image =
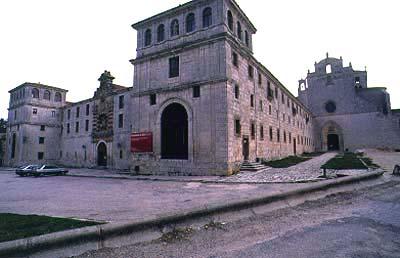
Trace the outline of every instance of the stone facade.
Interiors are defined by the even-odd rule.
[[[132,96],[133,109],[138,111],[134,116],[134,132],[153,132],[155,152],[148,154],[133,154],[133,165],[139,173],[180,174],[202,175],[207,174],[225,175],[237,172],[245,158],[251,161],[263,159],[274,159],[313,150],[312,115],[269,71],[256,60],[252,53],[252,36],[257,30],[234,1],[194,1],[132,25],[138,31],[137,58],[131,61],[135,67],[134,87]],[[183,161],[163,158],[161,117],[165,108],[174,103],[178,103],[184,107],[188,115],[188,143],[189,152],[188,159]],[[179,76],[169,77],[169,61],[173,58],[179,58]],[[188,32],[188,18],[194,15],[195,30]],[[174,21],[178,21],[181,32],[176,36],[172,31]],[[158,36],[159,28],[167,28],[161,41]],[[204,13],[212,9],[210,23]],[[150,104],[151,95],[156,96],[156,103]],[[197,87],[200,94],[199,98],[193,96]],[[273,96],[269,98],[267,92],[268,87]],[[240,127],[240,132],[236,131],[235,124]],[[244,147],[249,150],[244,154]]]
[[[321,149],[324,142],[322,131],[327,135],[333,130],[341,135],[341,146],[358,147],[356,138],[351,140],[343,136],[352,122],[346,118],[346,112],[354,107],[354,98],[359,97],[359,110],[369,110],[356,118],[365,121],[376,115],[377,128],[391,117],[394,124],[395,112],[391,112],[388,94],[383,89],[371,90],[366,88],[366,72],[356,72],[359,79],[354,95],[348,95],[348,99],[334,98],[316,93],[306,93],[308,88],[299,92],[300,98],[294,97],[267,68],[257,61],[253,54],[253,37],[257,30],[234,0],[195,0],[131,25],[138,32],[136,58],[130,61],[134,67],[134,87],[126,88],[113,84],[113,78],[109,72],[104,72],[99,79],[100,85],[92,98],[76,103],[65,102],[66,90],[39,84],[26,83],[10,91],[11,96],[9,114],[10,125],[7,132],[7,164],[13,166],[30,163],[48,162],[77,167],[109,167],[128,170],[137,174],[186,175],[229,175],[238,171],[243,161],[271,160]],[[330,99],[340,104],[335,120],[327,119],[320,107],[322,102]],[[315,75],[315,84],[310,73],[308,80],[316,85],[327,76],[318,74],[324,65],[322,62]],[[135,135],[148,135],[145,148],[136,141]],[[330,58],[335,75],[329,82],[336,83],[336,70],[341,65]],[[394,146],[381,136],[382,145]],[[347,69],[345,73],[350,74],[355,71]],[[398,137],[393,129],[393,137]]]
[[[326,151],[333,147],[342,150],[348,150],[353,151],[360,148],[381,148],[400,149],[400,127],[399,112],[396,110],[391,110],[390,97],[385,88],[380,87],[368,88],[367,81],[367,71],[358,71],[353,69],[351,62],[348,67],[343,66],[343,60],[327,56],[325,59],[315,64],[315,71],[307,73],[307,79],[299,81],[299,100],[307,106],[315,117],[315,129],[316,149]],[[338,136],[338,146],[331,145],[329,138]]]

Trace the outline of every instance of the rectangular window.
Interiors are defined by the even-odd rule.
[[[85,131],[88,132],[89,130],[89,120],[86,120],[85,123]]]
[[[280,131],[281,130],[277,129],[277,142],[280,142]]]
[[[169,59],[169,78],[179,77],[179,56],[176,57],[173,57]]]
[[[250,64],[248,67],[248,75],[250,79],[253,79],[254,77],[254,69]]]
[[[39,137],[39,144],[44,144],[45,138],[43,137]]]
[[[18,120],[17,119],[17,110],[15,110],[14,113],[14,121]]]
[[[278,89],[279,88],[275,87],[275,96],[277,100],[278,98]]]
[[[37,108],[33,108],[33,115],[37,115],[38,111]]]
[[[67,127],[67,134],[71,133],[70,132],[70,124],[68,122]]]
[[[258,84],[261,85],[262,83],[262,73],[261,75],[260,71],[258,71]]]
[[[273,97],[273,92],[269,81],[267,83],[267,96],[271,101]]]
[[[67,115],[68,121],[71,117],[71,110],[68,110],[67,113]]]
[[[200,96],[200,86],[194,86],[193,89],[193,98],[199,98]]]
[[[120,96],[119,97],[119,109],[123,109],[124,107],[124,95]]]
[[[118,119],[118,126],[119,128],[123,128],[124,124],[124,119],[123,114],[119,114]]]
[[[232,52],[232,64],[236,67],[240,66],[239,65],[238,58],[238,54],[234,52]]]
[[[45,125],[41,125],[40,127],[40,131],[45,131]]]
[[[250,96],[250,106],[253,107],[254,107],[254,96],[252,93]]]
[[[291,144],[291,142],[292,138],[291,133],[289,133],[289,144]]]
[[[123,159],[123,150],[120,150],[119,155],[120,159]]]
[[[38,152],[38,160],[43,160],[44,158],[44,153],[42,152]]]
[[[273,129],[271,126],[269,129],[269,135],[270,141],[273,141]]]
[[[86,116],[89,116],[90,112],[90,104],[87,104],[86,107]]]
[[[235,85],[234,90],[235,95],[235,99],[239,99],[240,93],[239,85]]]
[[[264,140],[264,129],[263,125],[260,125],[260,139],[263,140]]]
[[[261,99],[259,102],[259,109],[262,113],[263,111],[263,103]]]
[[[235,130],[235,134],[238,136],[240,136],[241,132],[241,126],[240,119],[235,119],[235,123],[234,126]]]
[[[76,117],[79,118],[80,114],[80,107],[77,107],[76,110]]]
[[[255,130],[255,124],[253,123],[251,123],[251,129],[250,127],[251,131],[251,139],[255,140],[253,139],[255,139],[255,132],[256,128]]]
[[[76,122],[75,131],[77,134],[79,131],[79,122]]]
[[[150,97],[150,105],[156,105],[156,94],[151,94]]]
[[[273,106],[269,105],[269,115],[272,115],[272,107]]]
[[[284,136],[283,134],[284,138],[284,143],[286,143],[287,142],[286,133],[284,130]]]
[[[283,93],[280,94],[282,94],[281,99],[282,97],[282,104],[285,104],[285,98]]]

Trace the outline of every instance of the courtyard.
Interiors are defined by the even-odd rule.
[[[18,177],[13,171],[0,170],[0,188],[3,192],[0,196],[0,213],[32,214],[110,222],[120,222],[159,216],[165,214],[184,211],[189,209],[206,207],[222,203],[238,201],[256,197],[262,195],[271,194],[302,187],[304,184],[290,182],[292,180],[302,178],[306,175],[318,176],[320,172],[319,167],[336,154],[328,153],[287,169],[269,169],[256,173],[245,173],[230,177],[158,177],[154,176],[142,177],[122,176],[114,172],[97,170],[81,169],[71,169],[71,176],[45,177],[36,178],[30,177]],[[377,151],[368,151],[372,158],[377,157],[378,164],[383,167],[388,166],[400,159],[400,153],[388,153]],[[268,183],[268,180],[276,179],[275,183]],[[288,179],[287,183],[278,183],[284,179]]]

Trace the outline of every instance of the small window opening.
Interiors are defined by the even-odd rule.
[[[235,95],[235,99],[239,99],[240,93],[239,85],[235,85],[234,90]]]
[[[326,72],[327,74],[331,74],[332,73],[332,69],[331,64],[327,64],[326,67]]]
[[[156,94],[151,94],[150,97],[150,105],[156,105]]]
[[[235,134],[238,136],[240,136],[241,132],[241,126],[240,119],[235,119]]]
[[[251,139],[255,140],[253,139],[255,139],[255,132],[256,128],[255,130],[255,124],[253,123],[251,123]]]
[[[199,98],[200,96],[200,86],[194,86],[193,89],[193,98]]]

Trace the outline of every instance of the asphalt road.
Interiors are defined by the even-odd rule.
[[[206,228],[202,227],[194,228],[193,233],[186,235],[179,235],[177,240],[170,241],[158,240],[115,249],[104,249],[83,254],[78,258],[89,257],[122,257],[215,257],[285,257],[375,257],[400,257],[400,182],[398,179],[384,185],[352,193],[335,195],[313,202],[307,202],[299,206],[278,210],[265,215],[232,223],[220,224]]]

